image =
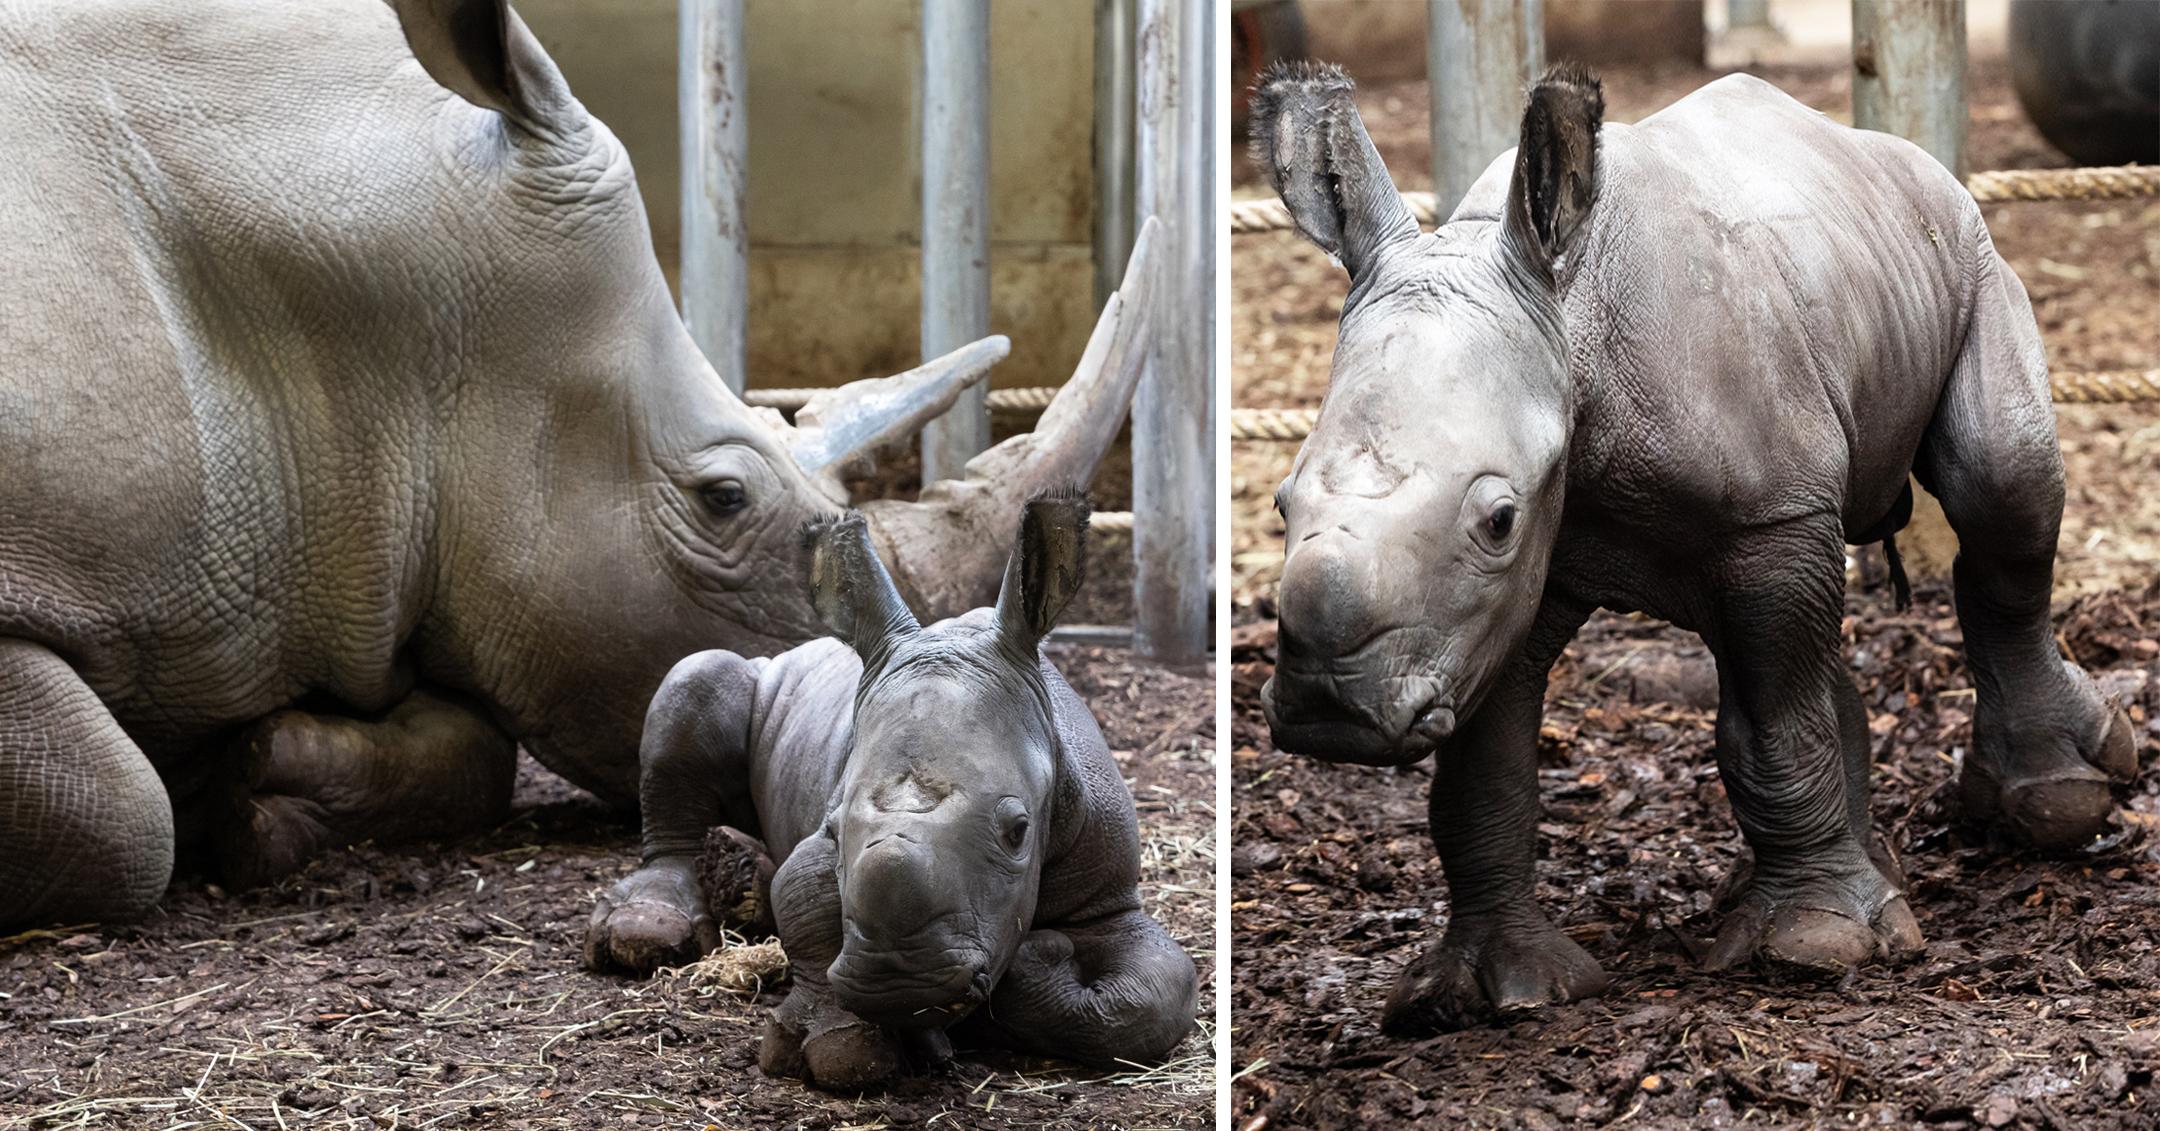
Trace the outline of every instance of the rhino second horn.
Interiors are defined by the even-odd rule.
[[[941,480],[924,489],[918,502],[870,501],[860,507],[903,595],[918,613],[929,618],[951,616],[995,601],[1004,572],[1010,535],[1024,502],[1051,487],[1087,483],[1122,427],[1147,354],[1155,304],[1158,222],[1150,216],[1140,228],[1119,289],[1105,304],[1076,369],[1030,432],[1010,438],[969,461],[960,479]]]
[[[815,395],[796,415],[796,428],[787,440],[791,455],[836,501],[847,501],[840,480],[851,462],[881,446],[905,438],[947,411],[967,387],[985,380],[992,366],[1009,354],[1010,342],[1005,336],[994,335],[976,341],[899,375],[853,382]]]

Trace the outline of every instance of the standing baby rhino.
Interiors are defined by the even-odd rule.
[[[1537,735],[1548,669],[1593,609],[1642,610],[1703,635],[1719,664],[1716,758],[1754,862],[1710,959],[1831,972],[1916,949],[1921,940],[1894,866],[1870,859],[1866,711],[1840,660],[1845,544],[1887,540],[1909,517],[1908,472],[1939,498],[1960,541],[1955,596],[1979,698],[1961,792],[1971,813],[2032,846],[2067,849],[2102,829],[2112,805],[2110,781],[2136,769],[2128,723],[2054,647],[2047,614],[2063,484],[2042,347],[2025,294],[1957,179],[1905,140],[1841,127],[1751,76],[1725,77],[1635,126],[1603,125],[1601,85],[1580,67],[1557,66],[1530,89],[1518,149],[1496,161],[1438,232],[1421,235],[1369,141],[1340,70],[1299,66],[1266,75],[1253,102],[1253,150],[1304,233],[1341,260],[1351,277],[1326,404],[1277,500],[1287,525],[1278,668],[1262,699],[1279,746],[1326,759],[1401,766],[1437,753],[1430,821],[1452,897],[1447,935],[1404,973],[1386,1009],[1388,1028],[1413,1033],[1599,992],[1605,975],[1533,902]]]
[[[1075,491],[1028,502],[996,606],[920,627],[881,565],[861,516],[852,514],[809,529],[813,601],[835,635],[764,660],[709,650],[678,663],[651,704],[642,747],[643,865],[598,902],[588,932],[588,961],[643,972],[664,959],[686,960],[718,943],[695,872],[705,831],[723,823],[761,838],[779,865],[767,898],[790,963],[793,989],[768,1023],[760,1060],[767,1073],[802,1076],[825,1088],[857,1088],[948,1052],[944,1030],[984,1008],[983,1035],[1032,1052],[1094,1064],[1161,1059],[1193,1025],[1197,981],[1192,960],[1139,905],[1139,846],[1133,801],[1089,711],[1038,649],[1082,581],[1088,506]]]

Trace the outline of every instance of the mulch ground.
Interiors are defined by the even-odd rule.
[[[636,831],[530,761],[521,770],[514,817],[484,838],[442,846],[337,851],[270,889],[230,894],[188,877],[176,882],[151,922],[118,930],[83,925],[0,940],[0,1127],[454,1128],[554,1128],[1207,1127],[1213,1124],[1213,1026],[1204,1027],[1164,1068],[1104,1074],[1000,1053],[964,1053],[948,1074],[909,1079],[882,1093],[835,1097],[760,1074],[755,1043],[779,989],[734,993],[691,970],[641,982],[584,971],[577,956],[594,897],[635,865]],[[1200,963],[1204,1008],[1214,1000],[1213,680],[1138,665],[1125,652],[1054,648],[1051,655],[1095,712],[1136,794],[1145,845],[1143,900]]]
[[[2079,861],[2040,861],[1997,850],[1959,826],[1945,786],[1970,732],[1971,695],[1946,594],[1924,587],[1907,614],[1856,579],[1847,648],[1875,733],[1874,817],[1902,852],[1929,950],[1916,962],[1832,987],[1781,985],[1698,970],[1691,949],[1716,925],[1709,904],[1741,843],[1711,757],[1715,675],[1695,638],[1654,622],[1600,615],[1557,669],[1547,711],[1539,894],[1546,909],[1615,976],[1608,995],[1524,1022],[1412,1042],[1380,1036],[1376,1018],[1397,971],[1445,928],[1445,892],[1424,826],[1431,771],[1330,766],[1273,751],[1255,697],[1270,668],[1282,529],[1268,502],[1297,445],[1241,443],[1232,447],[1233,1125],[1245,1129],[1374,1125],[1768,1127],[1863,1124],[2160,1128],[2160,854],[2150,832],[2133,829]],[[2159,814],[2160,594],[2146,588],[2160,571],[2160,405],[2057,408],[2069,486],[2057,577],[2066,648],[2136,702],[2147,768],[2128,801],[2132,813]],[[1988,205],[1995,243],[2026,283],[2054,366],[2069,370],[2160,367],[2160,202]],[[1323,396],[1345,284],[1341,271],[1292,232],[1232,241],[1232,403],[1240,407],[1315,407]],[[2001,56],[1974,55],[1968,77],[1972,169],[2067,166],[2022,117]],[[1358,106],[1399,184],[1431,186],[1423,83],[1365,85]],[[1609,119],[1636,121],[1717,76],[1702,68],[1604,68]],[[1836,65],[1756,69],[1803,102],[1849,122],[1850,68]],[[1231,168],[1239,198],[1266,193],[1241,154]]]
[[[1718,923],[1711,901],[1742,843],[1711,754],[1717,676],[1695,638],[1659,623],[1600,613],[1556,668],[1542,741],[1539,901],[1614,977],[1607,995],[1513,1024],[1409,1041],[1380,1035],[1377,1014],[1399,970],[1443,931],[1444,887],[1425,827],[1430,763],[1398,771],[1329,765],[1273,751],[1255,695],[1273,667],[1274,621],[1259,619],[1233,629],[1233,1104],[1237,1126],[1318,1128],[1452,1123],[1476,1127],[1912,1125],[2155,1128],[2160,1120],[2160,668],[2160,585],[2143,593],[2081,597],[2058,611],[2063,646],[2131,704],[2146,762],[2119,832],[2074,861],[2031,859],[1992,845],[1957,820],[1952,768],[1969,736],[1973,701],[1947,593],[1924,590],[1905,614],[1875,591],[1853,597],[1846,632],[1852,674],[1869,706],[1874,753],[1873,818],[1902,856],[1927,951],[1903,968],[1861,970],[1840,986],[1780,985],[1749,974],[1708,974],[1695,962]]]

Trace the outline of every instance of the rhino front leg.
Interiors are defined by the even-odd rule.
[[[781,940],[789,959],[791,987],[785,1000],[768,1019],[759,1051],[760,1068],[769,1076],[798,1078],[825,1090],[852,1091],[883,1083],[910,1066],[934,1067],[950,1058],[950,1044],[941,1028],[899,1036],[839,1006],[825,974],[841,950],[843,934],[836,842],[829,827],[799,844],[772,881],[772,904]]]
[[[446,693],[417,689],[380,718],[358,719],[292,710],[278,711],[248,729],[240,742],[240,778],[234,816],[211,831],[220,870],[228,883],[243,887],[264,883],[296,870],[318,853],[369,839],[384,844],[452,838],[486,830],[507,817],[516,771],[515,744],[474,702]]]
[[[1152,917],[1137,909],[1091,923],[1032,930],[1022,941],[1014,959],[993,992],[986,1011],[977,1013],[973,1022],[987,1027],[998,1042],[1043,1055],[1100,1067],[1160,1063],[1193,1029],[1198,978],[1191,958]]]
[[[174,817],[167,790],[152,765],[72,667],[44,646],[17,640],[0,640],[0,933],[25,926],[89,921],[125,922],[149,913],[169,882],[174,858]]]
[[[2002,829],[2014,841],[2048,851],[2069,851],[2104,830],[2115,807],[2113,783],[2136,776],[2135,734],[2124,711],[2104,701],[2088,675],[2060,656],[2050,623],[2052,574],[2064,493],[2063,474],[2044,362],[2025,293],[2014,275],[1998,263],[1981,285],[1967,342],[1923,441],[1917,473],[1941,502],[1960,543],[1953,574],[1956,606],[1977,691],[1971,750],[1961,769],[1961,793],[1969,816]]]
[[[1556,928],[1534,900],[1535,825],[1539,814],[1536,743],[1549,667],[1589,613],[1582,606],[1548,595],[1523,646],[1497,676],[1486,699],[1439,750],[1430,799],[1431,831],[1448,884],[1449,920],[1444,937],[1402,972],[1383,1012],[1383,1027],[1392,1034],[1413,1036],[1461,1028],[1494,1018],[1602,993],[1608,979],[1586,951]]]
[[[648,709],[640,751],[640,801],[643,847],[640,867],[599,898],[589,921],[584,952],[587,966],[645,975],[657,967],[692,962],[721,944],[698,878],[698,858],[708,829],[723,824],[754,834],[758,828],[750,792],[750,727],[755,705],[758,669],[755,663],[730,652],[715,650],[691,655],[672,668]]]
[[[1875,958],[1907,954],[1922,945],[1917,925],[1894,878],[1872,859],[1867,847],[1865,715],[1843,667],[1838,631],[1843,606],[1842,534],[1834,519],[1825,517],[1765,528],[1750,536],[1716,571],[1713,631],[1705,634],[1719,663],[1720,701],[1715,746],[1721,777],[1753,856],[1752,871],[1713,946],[1707,964],[1722,969],[1752,958],[1776,969],[1838,975]]]

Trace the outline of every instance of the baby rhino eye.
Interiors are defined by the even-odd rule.
[[[1017,856],[1025,850],[1030,824],[1030,820],[1025,808],[1018,799],[1009,797],[1001,801],[997,810],[1000,837],[1003,845],[1008,852]]]
[[[1487,523],[1490,534],[1496,542],[1504,542],[1512,532],[1517,518],[1517,509],[1512,503],[1503,501],[1493,508],[1488,517]]]

